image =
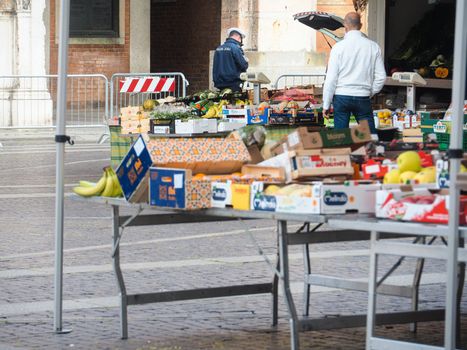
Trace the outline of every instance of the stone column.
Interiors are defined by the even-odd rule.
[[[244,49],[247,51],[258,51],[258,22],[259,18],[258,7],[258,0],[239,0],[238,7],[238,27],[246,32],[246,37]]]
[[[12,108],[12,126],[18,126],[22,127],[33,126],[52,126],[53,104],[48,88],[49,83],[51,80],[42,76],[46,75],[46,42],[46,30],[44,20],[44,12],[46,8],[46,0],[16,0],[16,11],[17,33],[16,37],[17,45],[17,64],[15,74],[22,76],[40,76],[33,78],[19,78],[19,87],[14,91],[11,104]]]
[[[130,72],[135,73],[139,73],[150,72],[150,26],[150,14],[151,4],[150,0],[138,0],[130,2]]]
[[[16,16],[14,0],[0,0],[0,38],[2,38],[2,53],[0,56],[0,76],[2,77],[14,74],[15,69],[16,49],[16,43],[15,38],[16,34],[15,29],[15,14]],[[11,79],[0,78],[0,127],[11,125],[11,91],[16,82]]]
[[[46,44],[48,45],[44,20],[44,15],[46,0],[0,0],[0,36],[2,40],[2,54],[0,58],[0,114],[0,127],[16,127],[47,126],[52,125],[53,104],[48,89],[48,79],[43,77],[46,73]],[[42,76],[37,78],[19,76]],[[4,76],[17,76],[10,79]]]

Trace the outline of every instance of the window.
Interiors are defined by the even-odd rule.
[[[119,37],[119,0],[70,0],[70,38],[114,38]]]

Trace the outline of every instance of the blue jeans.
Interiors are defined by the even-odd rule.
[[[348,128],[351,114],[353,114],[358,122],[362,120],[367,120],[372,134],[376,134],[376,131],[373,116],[373,114],[370,97],[364,97],[340,95],[335,95],[333,99],[334,119],[334,128],[337,129]]]

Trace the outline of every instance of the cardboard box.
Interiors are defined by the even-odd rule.
[[[438,159],[436,162],[436,183],[438,188],[449,188],[449,161],[444,159]]]
[[[292,179],[297,179],[315,176],[344,175],[353,175],[354,171],[350,159],[350,149],[324,149],[320,150],[304,150],[291,152],[290,156],[292,170],[291,175]]]
[[[211,185],[210,181],[198,180],[193,180],[191,170],[187,169],[178,169],[150,167],[149,172],[149,191],[150,205],[154,206],[188,210],[208,208],[211,206]]]
[[[193,173],[216,174],[228,174],[240,171],[242,165],[252,160],[251,159],[248,150],[240,138],[234,135],[226,138],[216,137],[171,137],[167,138],[161,137],[150,138],[148,142],[147,147],[152,159],[153,165],[174,168],[191,169]]]
[[[363,121],[357,126],[346,129],[331,130],[327,129],[319,131],[310,132],[307,127],[299,127],[285,138],[272,151],[275,155],[292,150],[304,150],[311,149],[330,148],[348,146],[354,149],[358,148],[362,145],[372,140],[370,129],[367,121]]]
[[[361,184],[357,182],[349,182],[349,184],[327,184],[321,183],[313,185],[313,198],[317,199],[320,214],[336,214],[352,212],[359,213],[374,213],[375,209],[375,193],[381,188],[379,184]]]
[[[420,128],[410,128],[408,129],[404,129],[402,132],[402,140],[403,142],[414,143],[423,143],[423,134]]]
[[[438,159],[435,164],[436,170],[436,180],[437,188],[449,188],[449,161],[446,159]],[[467,163],[467,159],[464,155],[464,157],[461,164],[465,166]]]
[[[268,124],[269,108],[265,108],[262,110],[257,109],[250,106],[246,106],[241,108],[237,108],[234,106],[223,106],[222,109],[223,118],[227,119],[231,121],[243,122],[248,125],[263,125]]]
[[[299,109],[294,119],[294,123],[297,125],[324,125],[324,118],[322,112],[322,108],[316,108],[314,109],[310,108],[306,108],[308,109],[301,110]]]
[[[224,208],[228,206],[232,206],[232,191],[231,187],[232,183],[231,181],[224,182],[216,181],[211,182],[211,207]]]
[[[213,133],[217,133],[217,119],[209,119],[206,118],[202,119],[175,120],[175,134],[192,134]]]
[[[340,175],[353,175],[354,170],[351,164],[350,155],[350,148],[337,149],[305,150],[300,150],[283,153],[259,163],[258,165],[279,167],[283,167],[286,175],[286,183],[290,182],[295,179],[319,176]]]
[[[234,121],[228,120],[226,121],[220,121],[218,124],[218,132],[224,132],[237,130],[245,126],[247,122],[243,121]]]
[[[258,181],[265,183],[285,183],[285,170],[281,167],[263,166],[255,164],[247,164],[242,167],[242,175],[250,176],[254,178]]]
[[[250,184],[240,184],[232,183],[231,187],[232,195],[232,203],[233,209],[240,210],[249,210],[250,208]]]
[[[406,188],[402,187],[398,189],[386,190],[380,190],[376,192],[376,216],[380,218],[386,218],[405,221],[409,221],[429,223],[447,224],[449,216],[449,196],[444,191],[432,193],[427,188]],[[467,196],[460,196],[460,205],[459,222],[463,226],[466,222]]]
[[[150,119],[141,119],[137,120],[122,120],[121,123],[121,133],[124,134],[146,133],[150,132]]]
[[[365,184],[353,181],[346,184],[329,184],[318,182],[309,185],[310,187],[311,196],[307,197],[278,195],[274,196],[269,196],[262,193],[253,193],[252,209],[264,211],[272,211],[288,213],[315,214],[343,214],[351,212],[358,213],[374,213],[375,209],[375,193],[380,189],[380,185],[375,183]]]
[[[269,125],[293,125],[294,123],[294,114],[290,112],[291,113],[282,113],[270,112],[268,120]]]
[[[125,157],[117,168],[116,173],[123,191],[124,196],[127,201],[135,203],[148,201],[148,171],[152,163],[150,155],[143,139],[140,135],[137,140],[133,144]]]
[[[120,117],[121,121],[131,121],[129,120],[137,121],[143,118],[142,110],[140,106],[130,106],[128,107],[124,107],[120,108]]]
[[[175,132],[175,124],[174,120],[156,119],[151,119],[150,122],[150,132],[154,134],[174,134]]]
[[[261,192],[265,184],[279,184],[284,183],[285,178],[285,174],[282,168],[260,166],[251,164],[247,164],[242,167],[242,175],[237,181],[236,179],[229,181],[214,181],[212,184],[212,190],[211,205],[214,207],[218,207],[223,208],[227,206],[233,206],[235,209],[246,210],[253,208],[252,195]],[[246,203],[247,197],[250,202],[249,206]]]

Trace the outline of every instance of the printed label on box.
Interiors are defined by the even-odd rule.
[[[334,192],[330,190],[327,190],[324,195],[323,200],[323,201],[325,205],[334,206],[341,206],[347,204],[348,200],[348,195],[344,192]]]
[[[290,147],[294,147],[294,146],[299,144],[300,143],[300,139],[298,133],[296,132],[292,132],[292,133],[288,135],[288,144]]]

